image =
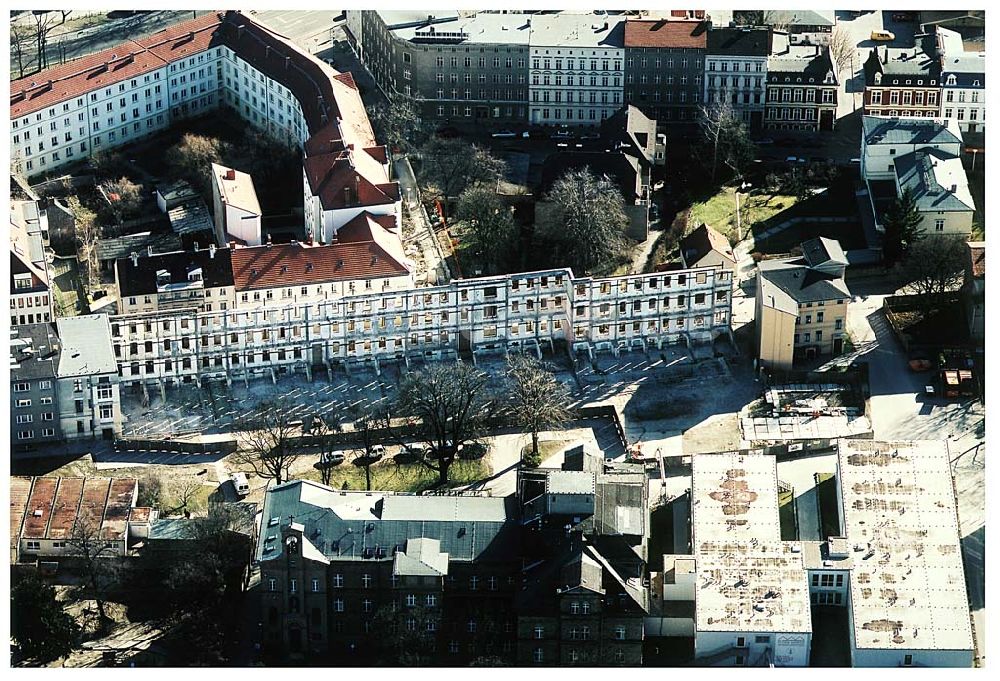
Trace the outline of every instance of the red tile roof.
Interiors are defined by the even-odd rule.
[[[138,482],[133,478],[112,479],[104,514],[101,534],[102,538],[114,540],[122,538],[126,533],[130,510],[136,499]]]
[[[11,546],[16,545],[21,532],[21,528],[25,517],[32,481],[31,477],[12,476],[10,488],[10,521],[11,525],[10,538]]]
[[[58,478],[45,477],[36,478],[27,504],[24,522],[21,531],[21,537],[26,538],[44,538],[49,521],[52,517],[53,505],[59,480]]]
[[[235,288],[239,291],[323,283],[338,281],[405,276],[410,270],[376,241],[358,241],[320,246],[309,246],[299,243],[242,248],[234,249],[232,257]]]
[[[626,48],[635,47],[664,48],[695,48],[706,49],[708,26],[705,22],[693,21],[668,21],[664,20],[650,21],[634,21],[628,20],[625,25],[624,44]]]
[[[389,179],[384,167],[387,160],[385,149],[377,144],[356,84],[350,73],[338,73],[293,44],[237,11],[209,13],[195,19],[171,26],[151,36],[119,45],[11,83],[11,118],[17,118],[104,86],[138,76],[216,45],[226,45],[257,70],[288,88],[300,103],[311,136],[306,145],[306,170],[314,194],[319,196],[325,209],[347,206],[344,187],[357,189],[354,205],[376,205],[399,200],[398,185]]]
[[[222,20],[222,14],[211,13],[179,24],[139,41],[128,40],[115,46],[45,70],[30,76],[11,82],[11,120],[21,117],[95,90],[156,70],[168,62],[207,48],[212,36]],[[198,39],[186,42],[170,40],[195,32]]]
[[[51,520],[46,531],[42,536],[47,538],[58,539],[66,539],[71,537],[78,515],[85,479],[81,478],[58,478],[59,484]]]

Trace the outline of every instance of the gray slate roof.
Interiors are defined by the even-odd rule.
[[[257,553],[258,560],[276,559],[282,554],[281,528],[289,526],[291,516],[304,527],[303,535],[322,554],[332,560],[353,560],[392,559],[396,549],[405,550],[408,540],[422,538],[438,540],[440,551],[455,561],[490,560],[507,556],[516,531],[512,510],[505,498],[460,495],[428,496],[375,492],[337,491],[309,481],[295,480],[268,490],[264,505],[263,522]],[[279,523],[270,525],[275,517]]]
[[[817,267],[830,262],[847,266],[848,261],[844,252],[838,241],[824,237],[818,237],[806,241],[802,243],[803,256],[811,267]]]
[[[767,18],[769,22],[776,25],[785,24],[789,26],[820,26],[833,27],[835,23],[835,12],[827,10],[825,11],[803,10],[769,10],[767,14]]]
[[[895,118],[868,116],[863,116],[862,120],[863,130],[867,144],[920,144],[924,145],[943,144],[962,144],[962,139],[956,135],[938,119],[909,117]]]
[[[115,260],[129,257],[133,251],[143,256],[147,255],[149,247],[153,248],[154,253],[174,251],[182,248],[182,242],[176,234],[166,233],[143,232],[118,237],[98,240],[96,247],[97,257],[100,261]]]
[[[595,491],[595,475],[589,472],[569,471],[551,471],[546,478],[546,491],[550,494],[570,494],[593,495]]]
[[[405,551],[395,553],[393,569],[394,575],[421,576],[442,576],[448,574],[448,554],[440,551],[440,544],[438,540],[423,538],[407,539]]]
[[[918,210],[922,212],[943,211],[965,211],[974,210],[974,205],[960,159],[949,154],[930,148],[896,157],[894,164],[895,171],[900,190],[909,189],[916,202]],[[952,184],[957,188],[954,194],[950,191]]]
[[[708,33],[706,50],[708,55],[733,56],[746,56],[767,57],[771,51],[771,29],[763,29],[718,28],[720,29],[713,29]]]
[[[798,303],[826,301],[847,298],[850,294],[842,278],[812,269],[805,258],[766,260],[759,262],[760,277],[762,281],[766,279],[787,294]]]
[[[55,377],[60,355],[60,344],[53,325],[46,323],[13,326],[10,335],[10,381],[50,378]]]

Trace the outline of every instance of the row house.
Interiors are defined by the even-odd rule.
[[[694,21],[631,20],[625,22],[625,100],[651,118],[664,123],[696,121],[703,94],[704,63],[709,27],[708,22]]]
[[[261,246],[262,232],[261,225],[262,213],[251,175],[212,162],[211,167],[214,222],[216,235],[219,244],[225,244],[233,240],[245,246]]]
[[[624,93],[624,17],[568,14],[537,15],[531,18],[529,85],[530,101],[529,123],[542,125],[595,126],[608,118],[623,105]]]
[[[941,77],[941,117],[957,121],[963,134],[970,133],[977,146],[985,132],[985,79],[986,61],[985,52],[966,51],[962,36],[957,32],[938,26],[936,32],[938,49],[941,55],[942,66]]]
[[[376,143],[357,87],[349,74],[341,74],[239,12],[213,13],[174,25],[150,37],[128,42],[11,83],[11,147],[16,169],[30,177],[166,128],[173,120],[222,107],[240,116],[251,126],[277,140],[304,151],[303,202],[307,228],[321,243],[333,240],[336,230],[364,211],[397,217],[400,207],[398,185],[389,179],[387,151]]]
[[[732,273],[719,267],[612,278],[574,278],[569,269],[453,281],[443,286],[398,290],[390,288],[304,304],[275,303],[242,310],[242,299],[235,310],[204,312],[193,309],[113,317],[113,333],[122,380],[127,383],[174,383],[272,374],[303,369],[310,376],[313,367],[361,363],[374,364],[470,352],[474,354],[526,349],[538,352],[564,343],[570,350],[588,353],[708,341],[730,333]],[[124,347],[138,349],[136,357],[123,355]]]
[[[863,67],[865,77],[864,114],[878,116],[936,117],[940,114],[941,72],[941,62],[933,35],[916,36],[913,46],[907,47],[873,47]]]
[[[11,327],[50,322],[55,319],[52,294],[47,264],[41,246],[41,234],[28,234],[26,229],[12,220],[10,226],[10,313]]]
[[[704,82],[705,86],[704,101],[707,107],[728,105],[749,128],[757,131],[763,126],[768,58],[772,52],[772,31],[768,28],[720,28],[711,30],[708,35],[706,48]]]
[[[764,129],[799,130],[813,131],[834,129],[836,119],[838,83],[836,72],[828,47],[817,45],[793,45],[789,42],[787,33],[774,32],[774,51],[768,59],[767,70],[767,105],[764,117]]]
[[[57,375],[56,401],[61,431],[65,439],[96,438],[111,440],[122,433],[122,420],[118,365],[112,348],[109,316],[101,314],[59,318],[56,323],[60,347]]]
[[[195,243],[195,250],[154,254],[151,247],[141,255],[135,251],[129,257],[115,261],[115,283],[118,295],[118,309],[123,315],[185,308],[194,308],[206,311],[230,309],[235,306],[236,295],[233,283],[232,250],[210,244],[207,249],[199,249]]]

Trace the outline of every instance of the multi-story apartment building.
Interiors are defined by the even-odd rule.
[[[847,306],[851,296],[843,278],[848,261],[838,242],[821,237],[802,243],[802,256],[785,259],[764,260],[759,263],[759,281],[756,294],[757,355],[761,365],[774,369],[790,369],[796,359],[842,353],[846,335]]]
[[[40,250],[40,235],[30,236],[24,228],[12,221],[10,227],[10,312],[11,326],[51,322],[54,318],[53,301],[51,293],[47,266],[43,253],[34,253],[39,260],[33,260],[33,251]],[[33,248],[32,239],[36,239],[39,243]]]
[[[524,472],[520,478],[522,510],[522,549],[520,557],[528,566],[522,571],[522,588],[513,601],[517,617],[517,664],[521,666],[636,666],[642,663],[643,619],[649,610],[648,590],[643,586],[646,573],[648,526],[647,483],[643,470],[588,470],[585,464],[582,470],[541,470]]]
[[[916,36],[913,47],[874,47],[863,67],[865,76],[864,113],[868,115],[885,116],[937,117],[940,111],[940,97],[941,61],[937,54],[937,48],[934,35]]]
[[[681,21],[627,20],[624,31],[625,59],[625,101],[639,108],[648,116],[664,123],[696,121],[698,108],[703,96],[704,61],[710,24],[702,21]]]
[[[980,134],[985,133],[985,79],[986,61],[985,52],[965,52],[963,38],[957,32],[938,26],[936,30],[938,47],[942,61],[941,84],[941,102],[940,117],[956,120],[963,133]]]
[[[752,129],[760,129],[763,123],[764,115],[768,58],[772,51],[772,34],[770,28],[719,28],[710,31],[707,38],[704,81],[705,85],[704,101],[707,106],[725,103],[731,106],[735,113]]]
[[[59,340],[52,325],[47,322],[12,326],[10,344],[10,422],[12,447],[17,451],[30,449],[34,444],[59,441],[62,437],[60,421],[57,417],[56,393],[60,348]]]
[[[862,122],[861,170],[871,195],[883,202],[901,196],[908,188],[922,216],[921,230],[929,234],[952,234],[966,236],[971,232],[975,206],[961,159],[962,140],[958,121],[954,119],[902,118],[882,118],[864,115]],[[882,230],[882,211],[875,210],[876,227]]]
[[[764,117],[764,129],[799,130],[833,130],[836,122],[838,82],[835,67],[831,59],[829,46],[792,44],[787,33],[774,31],[773,36],[773,51],[767,61],[767,104]]]
[[[128,359],[118,350],[122,379],[127,384],[169,384],[301,370],[311,375],[312,367],[364,363],[378,367],[381,362],[440,356],[444,354],[501,352],[505,349],[555,349],[556,343],[574,352],[588,353],[707,341],[730,332],[732,273],[721,268],[709,267],[663,273],[607,278],[575,278],[569,269],[453,281],[446,285],[402,290],[378,290],[307,304],[275,304],[255,309],[203,312],[191,309],[112,317],[113,344],[122,347],[135,343],[140,356]]]
[[[58,363],[57,410],[63,436],[68,439],[100,436],[104,439],[111,439],[122,432],[122,415],[120,402],[118,365],[111,343],[111,326],[107,315],[92,315],[60,318],[56,322],[61,349]]]
[[[236,293],[234,286],[231,249],[209,244],[207,249],[153,254],[151,246],[147,254],[132,253],[130,257],[117,260],[115,264],[115,279],[120,314],[130,314],[189,308],[206,311],[231,309],[235,307]]]
[[[391,644],[389,628],[425,635],[427,663],[461,665],[483,655],[512,661],[515,619],[510,606],[520,572],[517,551],[518,528],[512,499],[467,495],[429,497],[385,492],[342,492],[306,481],[293,481],[267,490],[256,557],[260,564],[265,651],[293,659],[336,659],[339,664],[366,664]]]
[[[388,178],[388,157],[384,148],[376,145],[357,87],[349,74],[340,74],[291,43],[238,12],[212,13],[175,25],[148,38],[128,42],[11,83],[11,148],[17,170],[29,176],[49,171],[103,149],[112,148],[165,128],[175,119],[221,107],[233,111],[258,130],[305,152],[303,199],[307,227],[319,241],[329,241],[337,229],[363,210],[394,216],[399,213],[399,187]]]
[[[543,125],[595,126],[609,117],[622,106],[624,95],[624,17],[562,13],[550,15],[539,15],[531,17],[529,85],[530,102],[529,123]]]
[[[217,240],[220,245],[229,243],[231,239],[245,246],[259,246],[262,242],[262,234],[261,223],[262,213],[251,175],[215,163],[211,163],[214,222]]]
[[[433,15],[413,10],[347,10],[345,27],[349,43],[382,90],[391,96],[410,98],[416,103],[424,120],[500,124],[523,122],[526,118],[528,95],[527,79],[528,43],[532,19],[529,14],[476,12],[472,13],[437,12]]]

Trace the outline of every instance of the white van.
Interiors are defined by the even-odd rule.
[[[231,480],[239,497],[243,497],[250,493],[250,487],[246,475],[242,472],[235,472],[231,474]]]

